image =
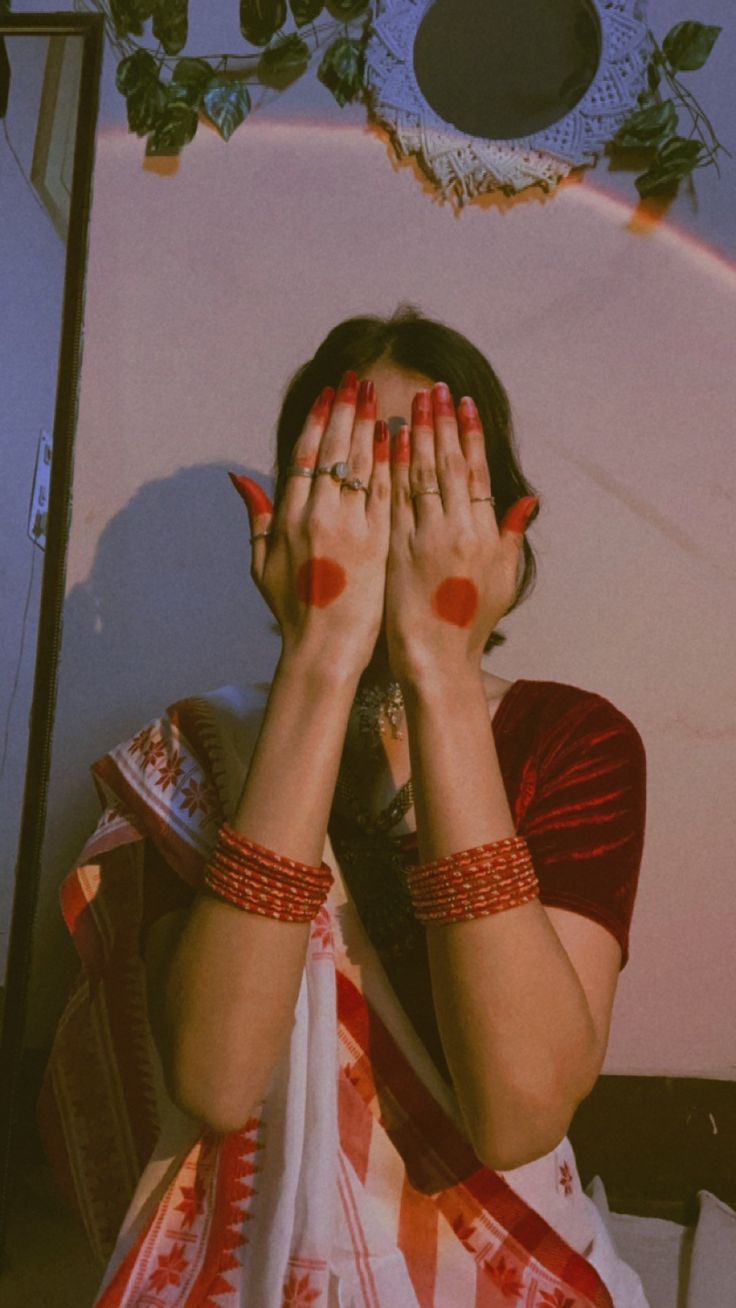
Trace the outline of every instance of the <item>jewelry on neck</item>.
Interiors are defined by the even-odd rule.
[[[393,681],[387,687],[369,686],[361,688],[356,694],[355,701],[358,712],[359,730],[370,747],[377,748],[385,732],[386,720],[391,724],[393,739],[401,739],[403,734],[399,724],[404,705],[400,683]]]

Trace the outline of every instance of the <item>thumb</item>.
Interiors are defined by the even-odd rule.
[[[251,572],[257,582],[261,580],[266,557],[267,538],[263,536],[253,539],[254,534],[267,530],[270,526],[273,515],[273,505],[267,493],[251,478],[229,472],[228,475],[235,489],[247,507],[251,532],[252,554]]]
[[[523,536],[532,518],[539,506],[539,499],[535,496],[527,496],[516,501],[507,511],[500,525],[500,535],[505,536],[513,533]]]

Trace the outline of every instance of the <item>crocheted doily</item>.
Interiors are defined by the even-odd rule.
[[[600,60],[591,84],[576,105],[552,126],[521,139],[494,140],[468,135],[440,117],[421,92],[414,69],[413,50],[418,28],[434,0],[379,0],[366,49],[365,76],[372,114],[389,129],[398,156],[417,155],[426,173],[435,181],[443,196],[458,204],[495,188],[510,193],[538,184],[548,191],[575,167],[593,164],[602,148],[637,105],[637,96],[643,88],[653,43],[644,19],[645,0],[590,0],[600,25]]]

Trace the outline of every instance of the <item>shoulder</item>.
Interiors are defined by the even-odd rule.
[[[522,680],[514,684],[515,703],[509,706],[516,708],[517,717],[523,718],[540,743],[553,753],[574,741],[586,741],[589,746],[619,743],[629,753],[644,757],[644,747],[640,732],[626,712],[601,693],[569,683],[547,680]]]

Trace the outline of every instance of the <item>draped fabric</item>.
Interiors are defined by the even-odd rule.
[[[312,927],[290,1044],[256,1113],[242,1130],[219,1136],[177,1109],[168,1097],[148,1022],[142,949],[148,928],[164,913],[192,902],[221,821],[233,817],[264,707],[233,687],[179,703],[92,766],[104,811],[99,825],[61,887],[62,912],[83,964],[57,1028],[38,1106],[39,1127],[57,1180],[79,1213],[104,1271],[96,1306],[247,1305],[259,1308],[447,1308],[514,1304],[540,1308],[647,1308],[638,1277],[618,1258],[594,1206],[582,1190],[568,1140],[541,1159],[503,1174],[484,1167],[472,1150],[455,1096],[436,1071],[395,997],[344,883],[328,837],[323,856],[336,874],[330,897]],[[624,715],[599,696],[551,682],[514,682],[492,723],[512,810],[529,841],[546,901],[588,913],[615,933],[625,951],[641,847],[644,766],[640,739]]]

